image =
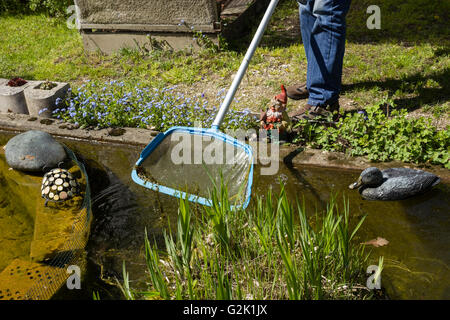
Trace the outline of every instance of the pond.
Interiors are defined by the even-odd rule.
[[[450,282],[449,271],[450,253],[448,249],[450,242],[450,185],[442,183],[430,192],[409,200],[386,202],[362,200],[357,191],[348,190],[348,185],[356,180],[360,171],[289,165],[281,163],[279,173],[273,176],[261,176],[257,167],[254,174],[253,195],[264,195],[270,187],[276,193],[280,187],[280,181],[284,183],[290,199],[304,199],[308,213],[314,214],[316,210],[324,210],[331,196],[336,196],[342,208],[343,198],[348,199],[352,217],[356,220],[367,213],[367,217],[355,240],[362,243],[381,236],[390,242],[387,246],[366,248],[371,251],[370,263],[377,264],[379,256],[384,256],[385,268],[382,275],[382,285],[391,299],[450,299]],[[148,280],[144,258],[144,233],[146,228],[150,238],[162,243],[162,232],[167,226],[167,218],[175,225],[178,204],[177,199],[153,192],[134,183],[130,174],[142,148],[134,146],[111,145],[62,139],[59,140],[83,157],[87,165],[92,194],[92,206],[94,218],[87,248],[88,266],[81,290],[76,292],[62,288],[55,299],[92,298],[92,291],[98,291],[102,299],[115,299],[122,298],[119,290],[113,285],[115,276],[121,278],[123,261],[125,260],[132,286],[143,289]],[[3,132],[0,136],[0,145],[4,145],[13,134]]]

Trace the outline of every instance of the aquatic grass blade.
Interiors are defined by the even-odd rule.
[[[148,239],[147,232],[145,229],[145,259],[152,283],[155,289],[159,292],[160,296],[164,299],[170,299],[170,293],[161,270],[159,266],[159,256],[156,249],[152,248]]]

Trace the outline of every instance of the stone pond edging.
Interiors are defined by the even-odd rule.
[[[77,128],[72,124],[63,122],[60,120],[38,117],[22,114],[5,113],[0,113],[0,130],[6,131],[23,132],[30,130],[39,130],[47,132],[56,137],[82,140],[101,143],[131,145],[145,147],[159,132],[146,129],[134,128],[110,129],[90,130]],[[351,157],[343,153],[326,151],[306,148],[307,149],[300,148],[296,146],[280,146],[280,161],[298,166],[303,165],[359,171],[371,166],[375,166],[381,169],[396,167],[406,167],[422,169],[433,173],[439,176],[443,182],[450,183],[450,170],[444,168],[439,166],[431,165],[421,166],[413,164],[396,161],[377,163],[372,162],[365,157]]]

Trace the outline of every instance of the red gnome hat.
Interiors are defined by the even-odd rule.
[[[281,102],[282,104],[286,104],[287,102],[287,95],[286,90],[283,84],[281,86],[281,93],[274,97],[275,100]]]

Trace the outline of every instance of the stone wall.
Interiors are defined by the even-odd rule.
[[[182,19],[189,25],[212,25],[218,21],[218,17],[216,0],[129,0],[125,1],[121,0],[74,0],[80,9],[80,18],[82,26],[91,24],[144,25],[168,25],[177,26]]]

